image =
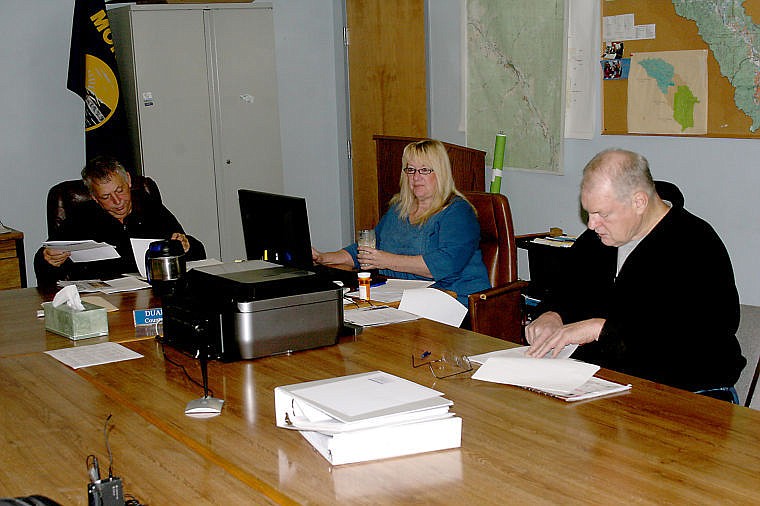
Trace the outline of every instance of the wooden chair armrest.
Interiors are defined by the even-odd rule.
[[[472,294],[468,297],[471,328],[476,332],[507,340],[515,343],[522,344],[523,308],[521,293],[529,284],[525,281],[516,281],[505,285],[491,288]]]
[[[519,280],[500,286],[491,288],[474,293],[469,296],[469,301],[478,300],[486,300],[501,296],[516,291],[521,291],[529,285],[529,283],[525,281]]]

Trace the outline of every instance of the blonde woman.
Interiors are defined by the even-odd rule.
[[[355,243],[335,252],[320,252],[313,249],[313,260],[320,264],[368,269],[379,269],[380,274],[393,278],[435,280],[434,287],[456,292],[457,299],[466,306],[468,294],[491,287],[479,247],[480,229],[474,209],[456,188],[452,177],[450,161],[444,145],[438,140],[423,140],[408,144],[403,151],[400,179],[400,192],[391,199],[390,209],[381,219],[375,230],[377,248],[359,247]]]

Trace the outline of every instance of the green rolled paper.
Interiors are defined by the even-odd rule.
[[[496,136],[494,152],[493,168],[498,169],[503,169],[503,165],[505,152],[506,140],[506,135],[501,130]]]
[[[503,166],[506,142],[506,135],[501,130],[496,136],[494,152],[493,168],[492,173],[492,180],[490,186],[490,193],[500,193]]]

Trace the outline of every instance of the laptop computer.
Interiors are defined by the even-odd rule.
[[[354,288],[358,287],[357,270],[347,270],[314,264],[312,259],[310,235],[306,202],[304,198],[245,189],[239,189],[238,193],[247,260],[265,260],[285,267],[310,271],[334,281],[340,281],[344,286]],[[372,277],[378,279],[376,270]]]

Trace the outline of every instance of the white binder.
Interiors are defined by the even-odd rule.
[[[385,372],[370,372],[279,387],[275,387],[275,401],[276,421],[279,427],[297,430],[332,464],[337,465],[460,447],[462,420],[449,411],[452,402],[442,397],[442,393]]]

